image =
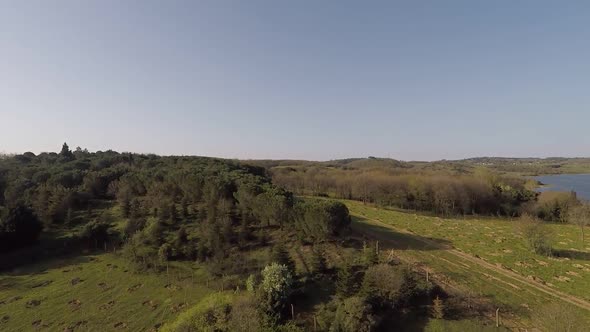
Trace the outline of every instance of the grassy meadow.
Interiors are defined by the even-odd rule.
[[[525,241],[520,235],[514,221],[497,218],[440,218],[406,212],[377,208],[354,201],[345,201],[354,217],[353,228],[380,239],[393,241],[389,246],[384,242],[382,246],[384,256],[391,249],[395,255],[421,266],[428,270],[449,286],[458,288],[464,293],[489,300],[491,306],[501,308],[508,325],[515,328],[530,328],[528,320],[535,308],[558,299],[524,283],[515,281],[472,260],[459,257],[444,248],[452,248],[489,263],[503,270],[511,270],[525,277],[545,284],[550,287],[586,300],[590,299],[590,254],[586,245],[582,246],[579,229],[573,226],[556,224],[550,225],[556,237],[554,247],[557,253],[571,257],[549,258],[532,253],[527,247]],[[572,306],[572,310],[590,316],[588,311]],[[486,314],[492,319],[495,313],[488,308]],[[424,241],[437,243],[436,247],[426,244]]]
[[[0,275],[0,331],[27,331],[41,329],[52,331],[97,331],[126,329],[133,331],[154,331],[178,315],[183,310],[193,305],[219,285],[212,281],[208,288],[204,272],[198,269],[193,270],[189,265],[183,264],[172,265],[167,273],[135,273],[126,261],[113,254],[100,254],[59,259],[25,267]]]

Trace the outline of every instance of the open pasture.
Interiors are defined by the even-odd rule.
[[[376,220],[416,235],[427,238],[444,240],[449,246],[483,260],[514,271],[524,276],[575,296],[590,300],[590,240],[582,245],[579,228],[571,225],[559,224],[548,224],[555,236],[554,247],[555,257],[547,257],[533,253],[527,246],[526,242],[518,231],[517,219],[512,220],[497,218],[442,218],[376,208],[357,202],[347,201],[346,203],[352,214],[369,219]]]
[[[211,291],[201,270],[193,270],[187,265],[170,266],[169,273],[137,273],[122,259],[113,254],[103,254],[61,259],[25,267],[0,275],[0,331],[29,331],[33,330],[62,331],[103,331],[107,330],[156,331],[164,323],[173,319],[182,311],[196,303]]]

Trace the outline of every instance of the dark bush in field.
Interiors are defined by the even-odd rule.
[[[314,199],[299,201],[296,205],[293,222],[299,236],[302,240],[313,241],[321,241],[342,233],[348,230],[351,220],[348,209],[343,203],[326,200]]]
[[[0,248],[3,250],[8,250],[29,245],[37,241],[43,226],[31,209],[23,206],[18,206],[8,210],[8,213],[0,221]]]

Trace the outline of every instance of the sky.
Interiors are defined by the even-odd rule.
[[[59,151],[64,140],[72,147],[170,155],[199,155],[246,159],[301,159],[320,160],[373,156],[410,160],[456,159],[480,156],[541,157],[590,155],[590,1],[446,1],[244,0],[150,1],[108,0],[62,1],[0,0],[0,153]]]

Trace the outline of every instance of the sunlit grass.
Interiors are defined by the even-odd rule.
[[[81,330],[111,330],[124,327],[131,331],[149,330],[177,316],[179,312],[198,302],[202,297],[213,291],[205,286],[206,273],[198,269],[194,271],[185,264],[178,264],[170,268],[169,273],[137,273],[122,259],[113,254],[98,255],[56,260],[19,269],[13,272],[0,275],[0,331],[25,331],[44,326],[51,330],[63,330],[69,327],[77,327]]]

